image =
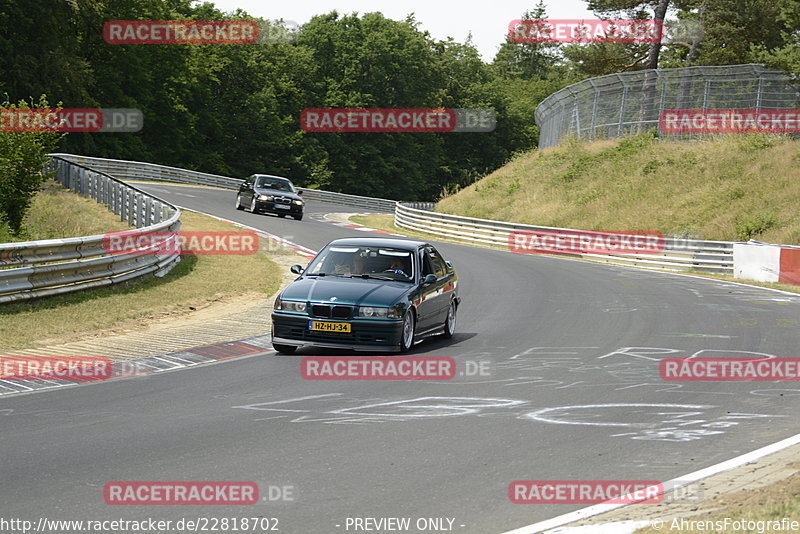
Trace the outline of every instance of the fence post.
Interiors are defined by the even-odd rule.
[[[593,79],[588,79],[594,92],[594,93],[591,122],[591,128],[589,137],[590,141],[594,139],[594,136],[596,124],[597,108],[599,96],[599,91],[595,85]]]
[[[763,78],[763,73],[759,73],[758,85],[756,99],[756,104],[755,109],[761,109],[762,105]]]
[[[623,90],[620,107],[618,128],[617,137],[621,137],[623,128],[624,114],[627,96],[628,88],[621,76],[618,73],[617,77],[623,85]]]

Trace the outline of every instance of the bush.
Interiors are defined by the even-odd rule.
[[[43,180],[48,176],[41,169],[48,159],[47,154],[53,151],[63,135],[52,132],[9,132],[0,127],[0,222],[8,225],[12,235],[19,236],[22,229],[22,222],[34,195],[41,187]],[[6,101],[2,105],[2,109],[30,108],[23,100],[15,106]],[[46,98],[42,95],[37,107],[48,108]]]

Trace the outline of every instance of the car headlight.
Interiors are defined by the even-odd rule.
[[[271,201],[273,200],[273,196],[267,195],[259,195],[258,199],[261,201]]]
[[[275,309],[280,310],[294,312],[305,313],[307,308],[306,303],[297,301],[285,300],[278,298],[275,304]]]
[[[292,203],[296,205],[301,206],[303,205],[303,201],[301,200],[293,200]]]
[[[365,317],[378,318],[389,318],[398,317],[397,312],[395,308],[379,307],[359,307],[359,316]]]

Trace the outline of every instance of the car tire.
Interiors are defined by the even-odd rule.
[[[415,317],[413,312],[410,310],[405,314],[401,330],[400,347],[400,352],[403,353],[408,352],[414,344],[415,324]]]
[[[273,347],[278,353],[287,354],[291,354],[295,352],[297,348],[296,346],[290,345],[279,344],[273,343]]]
[[[444,330],[442,334],[444,338],[449,339],[453,337],[455,331],[456,323],[457,306],[455,301],[451,301],[451,303],[444,324]]]
[[[256,200],[254,196],[251,202],[249,210],[252,213],[256,213]]]
[[[241,194],[237,194],[236,201],[236,209],[239,210],[243,210],[243,206],[241,204]]]
[[[293,215],[294,219],[298,220],[296,221],[301,221],[303,219],[303,215],[302,213],[298,215]]]

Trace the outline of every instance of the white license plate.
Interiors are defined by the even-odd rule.
[[[275,208],[278,209],[290,209],[290,207],[289,205],[279,204],[275,204]]]

